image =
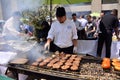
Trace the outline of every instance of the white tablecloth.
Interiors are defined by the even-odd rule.
[[[95,56],[96,56],[97,50],[97,40],[78,40],[78,53],[81,54],[89,54]],[[118,58],[119,57],[120,47],[120,41],[113,41],[111,47],[111,58]],[[102,57],[106,56],[105,55],[105,44],[103,47],[102,53]]]

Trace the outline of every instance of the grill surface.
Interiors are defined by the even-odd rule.
[[[84,56],[81,61],[80,63],[79,70],[75,71],[69,70],[70,69],[66,70],[56,69],[44,67],[38,67],[32,66],[28,64],[24,65],[8,65],[8,67],[13,69],[13,70],[15,69],[22,72],[22,73],[26,73],[27,72],[37,74],[35,77],[37,76],[37,77],[41,75],[43,75],[51,77],[55,77],[59,78],[57,80],[61,79],[62,77],[62,80],[68,80],[66,79],[70,80],[72,79],[77,80],[75,79],[79,80],[77,79],[82,80],[107,80],[105,79],[112,80],[120,80],[120,74],[117,70],[116,72],[112,66],[111,69],[104,70],[101,66],[101,59],[96,58],[91,56]],[[50,80],[50,77],[49,79]],[[53,78],[51,79],[52,80]]]

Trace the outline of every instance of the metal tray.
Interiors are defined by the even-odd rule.
[[[28,61],[28,59],[24,58],[19,58],[12,60],[8,63],[11,64],[26,64]]]

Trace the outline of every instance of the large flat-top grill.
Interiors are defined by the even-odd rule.
[[[105,79],[112,80],[118,80],[120,79],[120,75],[119,71],[115,71],[113,67],[111,67],[111,69],[104,70],[101,66],[101,59],[92,57],[90,56],[83,56],[80,63],[79,69],[75,71],[69,70],[71,69],[66,70],[58,69],[48,68],[45,66],[46,67],[31,66],[31,64],[17,65],[8,65],[8,66],[10,70],[15,72],[17,73],[21,73],[33,76],[33,77],[38,79],[41,78],[46,78],[48,80],[107,80]]]

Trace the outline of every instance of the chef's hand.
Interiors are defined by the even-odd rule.
[[[74,46],[73,51],[73,53],[77,53],[77,47]]]
[[[47,42],[44,46],[44,48],[45,50],[49,50],[50,48],[50,43]]]

